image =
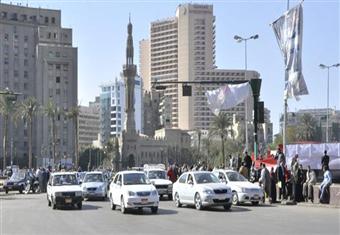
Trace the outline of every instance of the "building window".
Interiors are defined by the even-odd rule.
[[[9,37],[9,36],[6,32],[4,36],[5,41],[8,41]]]
[[[54,35],[54,39],[57,39],[57,33],[52,34]]]
[[[56,95],[60,95],[60,89],[58,89],[60,88],[56,89]]]
[[[48,23],[49,22],[49,18],[47,17],[45,17],[45,23]]]
[[[28,88],[28,84],[26,83],[24,83],[24,90],[27,90]]]
[[[64,71],[68,71],[68,64],[64,64],[66,65],[63,65],[63,69]]]
[[[48,34],[47,38],[50,39],[51,39],[51,32],[48,32]]]
[[[28,71],[24,71],[24,78],[28,78]]]
[[[56,70],[60,70],[61,69],[61,65],[60,64],[56,64]]]
[[[56,52],[56,57],[60,57],[60,52]],[[59,64],[59,66],[60,66],[60,65]],[[60,69],[60,68],[59,67],[59,69]]]
[[[55,24],[55,17],[52,17],[51,19],[51,23],[54,24]]]
[[[18,70],[14,70],[14,77],[19,77],[19,71]]]
[[[24,59],[24,66],[28,66],[28,60],[26,59]]]
[[[56,83],[60,83],[60,77],[58,77],[60,76],[56,77]]]

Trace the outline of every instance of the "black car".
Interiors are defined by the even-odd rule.
[[[7,195],[9,191],[19,191],[19,193],[23,193],[24,189],[25,189],[26,183],[29,178],[30,177],[28,172],[20,170],[19,171],[13,172],[12,176],[7,180],[4,183],[4,184],[3,188]]]

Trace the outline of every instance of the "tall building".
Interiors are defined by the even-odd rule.
[[[0,88],[8,87],[15,92],[22,93],[18,97],[19,102],[28,97],[35,97],[40,105],[44,106],[50,101],[54,103],[58,111],[67,111],[72,107],[77,106],[77,48],[72,46],[72,29],[61,27],[61,11],[4,4],[0,4]],[[45,115],[39,115],[33,121],[33,155],[39,164],[48,164],[48,158],[52,159],[51,122]],[[55,160],[59,161],[62,157],[73,158],[75,154],[74,141],[75,129],[71,121],[60,112],[55,118]],[[26,127],[22,120],[16,128],[11,121],[9,128],[9,136],[11,144],[7,149],[11,149],[15,157],[14,163],[20,162],[24,164],[28,154],[28,140]],[[0,127],[1,137],[4,129]]]
[[[215,18],[212,5],[192,4],[178,5],[175,17],[156,21],[151,23],[150,32],[150,40],[145,40],[141,42],[141,54],[145,55],[149,53],[144,50],[149,50],[150,55],[150,59],[145,59],[142,56],[140,63],[141,67],[140,71],[145,71],[150,69],[150,82],[163,81],[224,81],[243,80],[247,81],[254,78],[259,78],[260,74],[255,71],[217,69],[215,62]],[[192,96],[182,96],[182,85],[173,84],[166,86],[164,93],[167,98],[167,102],[171,102],[171,127],[187,130],[201,129],[202,130],[208,130],[214,116],[208,107],[205,95],[205,91],[219,88],[222,84],[196,85],[192,87]],[[244,123],[245,113],[245,105],[242,103],[236,107],[226,111],[232,114],[237,114],[237,120]],[[252,108],[252,97],[247,101],[248,105],[248,120],[251,120]],[[146,46],[147,42],[150,46]]]
[[[98,139],[98,135],[100,132],[100,105],[99,107],[100,102],[100,98],[96,97],[94,102],[89,102],[89,106],[80,106],[80,111],[78,121],[79,123],[78,128],[79,148],[82,149],[91,146],[93,141],[97,140]]]
[[[146,92],[150,92],[151,90],[151,85],[150,78],[151,80],[150,67],[150,41],[148,40],[141,40],[140,43],[140,49],[141,47],[140,54],[140,62],[148,61],[149,62],[143,65],[145,66],[140,66],[140,70],[139,74],[141,78],[142,76],[143,82],[143,91]]]
[[[113,82],[109,82],[105,84],[101,85],[100,104],[100,127],[101,143],[104,144],[108,141],[110,137],[120,137],[122,132],[125,128],[126,114],[125,115],[126,103],[125,99],[126,87],[123,77],[122,73],[120,79],[116,78]],[[135,80],[134,94],[135,110],[135,114],[136,127],[137,131],[141,132],[143,127],[142,125],[143,121],[142,115],[143,111],[142,96],[142,82],[140,77],[136,75]]]

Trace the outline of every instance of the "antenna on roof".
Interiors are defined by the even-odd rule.
[[[131,23],[131,13],[129,11],[129,23]]]

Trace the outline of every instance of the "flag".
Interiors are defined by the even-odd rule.
[[[251,87],[249,83],[242,83],[244,84],[232,85],[227,85],[215,90],[207,91],[206,94],[208,105],[212,112],[217,116],[221,110],[229,109],[234,107],[236,106],[245,100],[250,96],[252,95],[252,92]]]
[[[300,95],[307,95],[308,91],[302,72],[302,47],[303,25],[303,12],[302,5],[300,4],[295,7],[291,9],[273,23],[272,26],[277,39],[278,43],[283,55],[285,64],[285,88],[284,95],[286,99],[294,97],[298,100]]]

